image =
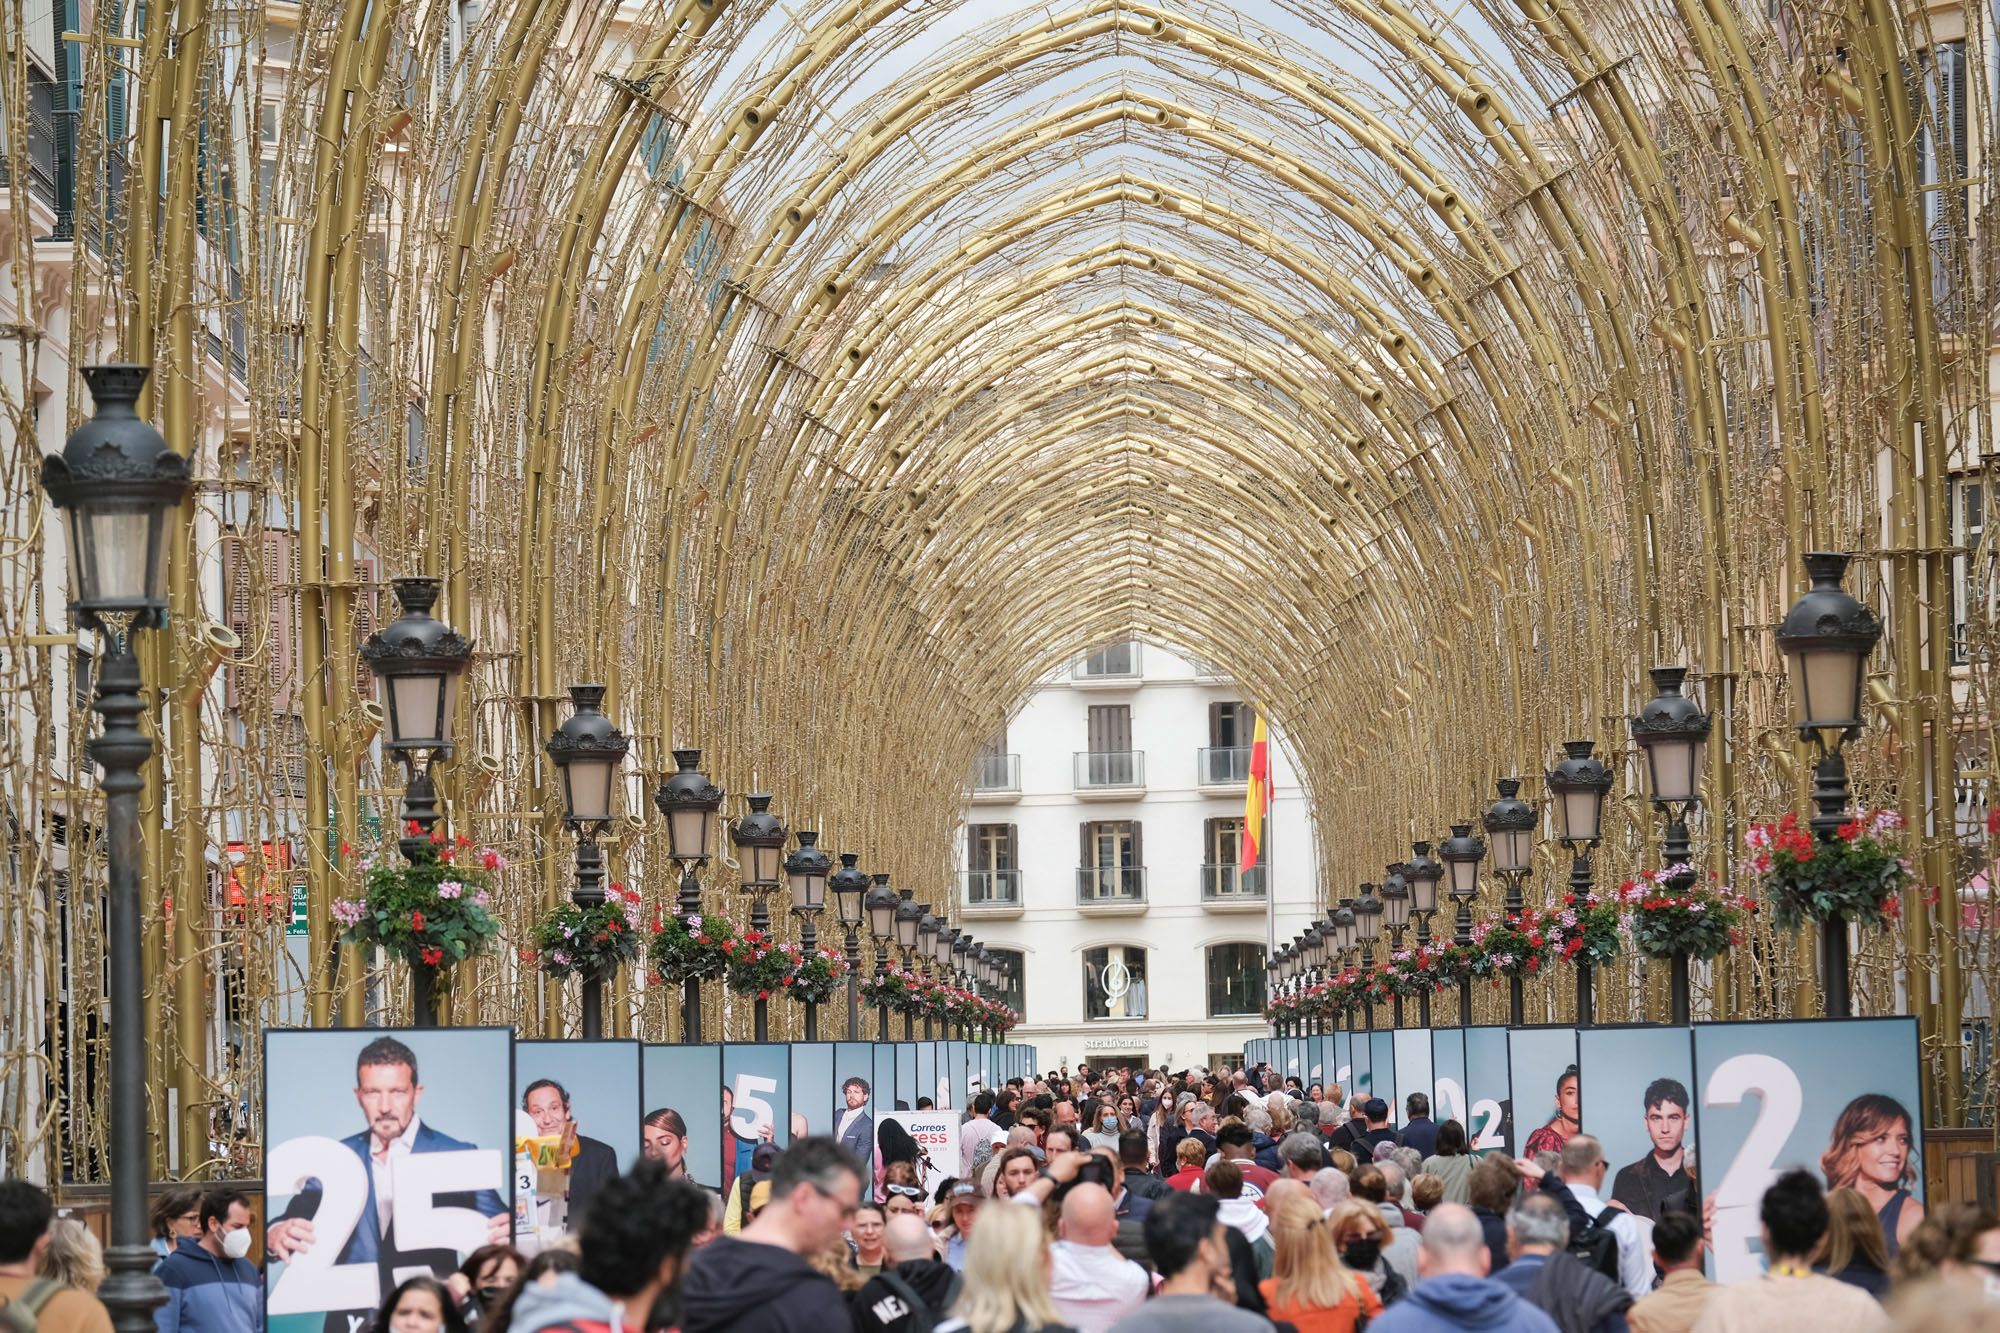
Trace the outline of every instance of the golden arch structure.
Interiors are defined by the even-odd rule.
[[[634,796],[659,780],[673,746],[901,884],[949,885],[964,776],[982,741],[1053,664],[1122,637],[1168,641],[1235,677],[1285,733],[1317,812],[1317,867],[1329,898],[1585,735],[1619,768],[1600,880],[1658,863],[1658,834],[1626,728],[1655,662],[1684,661],[1715,717],[1698,849],[1727,878],[1744,824],[1801,806],[1809,782],[1770,629],[1802,587],[1805,550],[1856,551],[1851,587],[1886,617],[1866,734],[1850,751],[1861,799],[1901,810],[1920,880],[1897,931],[1865,937],[1854,972],[1861,1010],[1921,1017],[1932,1124],[1993,1123],[1982,1045],[1995,966],[1986,883],[1996,595],[1983,519],[1994,400],[1993,11],[1967,4],[1346,0],[1094,0],[1042,6],[767,0],[340,0],[9,3],[4,89],[9,180],[0,383],[10,424],[0,610],[9,877],[0,886],[0,1167],[101,1164],[97,801],[82,750],[89,660],[62,611],[65,574],[35,465],[88,410],[78,368],[114,358],[154,365],[147,411],[200,477],[173,553],[171,629],[146,647],[159,745],[147,792],[147,1007],[161,1163],[182,1174],[227,1171],[253,1137],[262,1024],[396,1019],[400,971],[337,945],[327,906],[355,889],[354,848],[392,839],[397,779],[381,758],[356,644],[388,616],[387,579],[420,571],[445,580],[441,616],[478,642],[444,788],[456,826],[509,853],[503,908],[511,941],[568,888],[570,850],[544,745],[573,681],[598,680],[635,745]],[[1697,984],[1697,1015],[1818,1013],[1812,951],[1766,921]],[[449,1017],[561,1033],[575,1001],[506,951],[465,969]],[[660,821],[630,818],[609,839],[612,873],[662,903],[675,892]],[[614,1030],[669,1040],[680,1022],[670,989],[627,977],[609,1004]],[[1665,979],[1629,968],[1599,982],[1603,1019],[1663,1017]],[[302,940],[246,901],[303,884]],[[1534,982],[1536,1013],[1564,1016],[1562,986]]]

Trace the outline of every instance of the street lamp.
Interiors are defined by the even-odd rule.
[[[1376,885],[1364,882],[1361,886],[1361,895],[1353,904],[1357,938],[1360,942],[1362,971],[1364,976],[1373,964],[1374,942],[1379,936],[1385,909],[1382,901],[1376,894]],[[1373,999],[1364,998],[1363,1005],[1366,1015],[1367,1030],[1374,1031]]]
[[[1694,700],[1681,693],[1687,670],[1682,666],[1660,666],[1650,672],[1657,693],[1630,722],[1632,738],[1642,749],[1653,804],[1669,814],[1662,842],[1667,886],[1683,894],[1695,883],[1688,815],[1699,803],[1698,783],[1712,721]],[[1691,993],[1688,956],[1677,951],[1669,961],[1670,1020],[1679,1026],[1691,1023]]]
[[[1399,863],[1387,867],[1388,875],[1377,891],[1384,910],[1384,919],[1390,934],[1390,950],[1392,955],[1402,949],[1403,937],[1409,923],[1412,905],[1412,891],[1403,873],[1403,866]],[[1403,1025],[1403,996],[1398,992],[1393,998],[1393,1021],[1396,1029]]]
[[[745,796],[748,813],[731,828],[731,838],[743,871],[741,889],[752,898],[750,929],[761,936],[764,946],[776,948],[770,923],[769,896],[778,888],[783,849],[788,836],[784,823],[769,811],[771,795],[759,793]],[[753,1039],[759,1043],[768,1041],[768,1000],[760,998],[753,1000]]]
[[[921,922],[927,911],[927,907],[914,901],[912,887],[905,886],[900,891],[900,897],[894,915],[896,942],[904,969],[917,976],[917,969],[912,955],[918,944]],[[913,1014],[906,1007],[904,1015],[904,1041],[915,1040]]]
[[[699,770],[701,752],[697,749],[677,749],[671,752],[678,770],[666,778],[653,797],[657,807],[668,821],[669,856],[682,868],[676,907],[682,918],[701,912],[701,890],[695,869],[709,860],[715,818],[725,793]],[[682,1010],[683,1042],[698,1044],[701,1040],[700,982],[692,976],[683,981]]]
[[[1818,811],[1809,822],[1820,841],[1832,842],[1845,819],[1850,787],[1841,748],[1860,733],[1863,725],[1862,698],[1867,660],[1882,636],[1882,624],[1873,611],[1843,590],[1842,580],[1850,556],[1836,552],[1809,552],[1804,558],[1812,586],[1788,611],[1775,632],[1777,645],[1788,660],[1794,723],[1802,738],[1812,741],[1820,755],[1812,798]],[[1851,1017],[1848,922],[1840,916],[1821,922],[1821,971],[1829,1017]]]
[[[573,713],[545,743],[545,750],[556,767],[565,804],[565,826],[577,834],[576,879],[571,901],[587,911],[604,904],[604,859],[597,838],[608,829],[613,818],[614,775],[630,748],[629,741],[600,709],[606,689],[599,684],[572,685]],[[586,974],[581,983],[582,1037],[594,1041],[602,1037],[602,975]]]
[[[108,641],[93,703],[103,727],[86,749],[99,768],[106,801],[110,1074],[111,1245],[105,1253],[110,1274],[97,1293],[115,1317],[118,1333],[147,1333],[168,1293],[153,1271],[148,1210],[149,1152],[143,991],[140,796],[153,743],[138,724],[146,710],[143,677],[130,640],[133,632],[165,623],[169,548],[181,529],[176,515],[192,485],[187,460],[170,449],[161,434],[136,414],[136,403],[150,368],[133,365],[101,365],[83,369],[96,412],[69,436],[62,453],[43,458],[41,482],[52,504],[62,511],[68,539],[73,615],[78,624],[100,630]]]
[[[847,1039],[862,1040],[859,1003],[859,968],[861,963],[859,929],[867,921],[866,901],[870,886],[869,875],[857,869],[858,853],[841,853],[840,867],[828,877],[827,886],[833,895],[839,920],[844,932],[845,958],[848,967],[847,986]]]
[[[1403,875],[1411,890],[1411,909],[1416,921],[1416,946],[1420,953],[1428,950],[1432,942],[1432,927],[1438,906],[1439,885],[1444,876],[1444,867],[1430,855],[1431,845],[1428,841],[1412,842],[1413,859],[1404,865]],[[1425,986],[1418,994],[1420,1027],[1428,1030],[1431,1025],[1431,996],[1429,987]]]
[[[897,937],[895,920],[899,907],[898,895],[889,887],[889,874],[877,873],[872,877],[873,885],[865,895],[864,904],[870,934],[875,944],[876,974],[878,981],[878,1040],[887,1041],[891,1039],[887,1003],[881,1000],[880,982],[886,977],[889,952]]]
[[[1545,783],[1553,799],[1560,841],[1574,856],[1567,889],[1580,903],[1590,897],[1592,886],[1591,851],[1601,840],[1603,807],[1614,778],[1609,768],[1593,756],[1593,742],[1586,740],[1564,741],[1565,758],[1545,775]],[[1588,1026],[1592,1023],[1592,969],[1580,954],[1576,961],[1577,1025]]]
[[[1453,824],[1450,836],[1439,845],[1439,854],[1446,866],[1448,891],[1456,906],[1454,944],[1467,949],[1472,945],[1472,924],[1471,907],[1478,894],[1478,866],[1486,851],[1486,842],[1472,833],[1470,824]],[[1472,983],[1469,976],[1463,976],[1460,985],[1461,1027],[1472,1026]]]
[[[918,972],[928,980],[934,979],[934,964],[941,925],[930,909],[930,904],[922,904],[923,909],[918,921],[916,946]],[[930,1012],[926,1009],[923,1028],[924,1040],[934,1039],[933,1018]]]
[[[451,755],[459,680],[474,646],[469,640],[431,615],[442,581],[429,577],[406,577],[391,581],[403,614],[362,643],[359,652],[377,679],[387,716],[386,748],[405,768],[406,784],[399,815],[403,832],[398,844],[404,858],[414,864],[437,856],[430,836],[441,817],[431,769],[439,758]],[[414,960],[411,965],[413,1023],[420,1028],[435,1025],[437,966]]]
[[[832,860],[817,844],[818,833],[811,830],[801,830],[796,835],[798,848],[785,859],[784,868],[790,890],[790,912],[800,919],[800,947],[808,961],[815,956],[818,941],[816,919],[824,910]],[[805,1041],[818,1041],[817,1001],[807,1001],[804,1005]]]

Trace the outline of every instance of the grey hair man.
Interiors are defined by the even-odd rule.
[[[1601,1196],[1608,1167],[1601,1143],[1593,1136],[1578,1133],[1568,1138],[1560,1154],[1559,1175],[1587,1216],[1594,1220],[1606,1212],[1609,1203]],[[1649,1293],[1652,1286],[1652,1258],[1637,1219],[1623,1209],[1613,1210],[1603,1225],[1616,1237],[1619,1254],[1619,1281],[1634,1301]]]
[[[1310,1182],[1310,1189],[1323,1214],[1329,1215],[1350,1197],[1351,1183],[1347,1174],[1330,1166],[1317,1171]]]
[[[1287,1178],[1309,1183],[1326,1164],[1324,1148],[1316,1136],[1308,1132],[1293,1132],[1278,1144],[1278,1154],[1283,1165],[1283,1175]]]
[[[1595,1333],[1613,1333],[1626,1327],[1625,1313],[1633,1300],[1620,1285],[1567,1252],[1571,1231],[1568,1217],[1560,1202],[1545,1193],[1526,1196],[1509,1211],[1507,1218],[1510,1264],[1494,1278],[1530,1303],[1562,1321],[1563,1326]]]

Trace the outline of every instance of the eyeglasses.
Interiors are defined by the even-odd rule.
[[[804,1183],[814,1190],[817,1194],[840,1207],[844,1219],[852,1219],[858,1211],[859,1203],[844,1204],[831,1192],[810,1181]]]
[[[920,1187],[897,1183],[885,1185],[886,1193],[899,1197],[920,1201],[924,1196],[924,1192]]]

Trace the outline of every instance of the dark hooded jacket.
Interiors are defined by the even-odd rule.
[[[867,1282],[851,1299],[852,1323],[856,1333],[905,1333],[914,1326],[907,1301],[883,1275],[878,1274]],[[920,1298],[930,1313],[930,1324],[943,1322],[955,1297],[954,1284],[959,1275],[942,1260],[920,1259],[903,1262],[895,1266],[893,1276]]]
[[[836,1284],[810,1267],[801,1256],[780,1247],[723,1236],[693,1254],[682,1290],[683,1320],[680,1333],[817,1333],[826,1328],[827,1311],[839,1309],[844,1299]]]
[[[1556,1326],[1548,1316],[1496,1281],[1449,1273],[1419,1282],[1409,1296],[1369,1324],[1369,1333],[1556,1333]]]

